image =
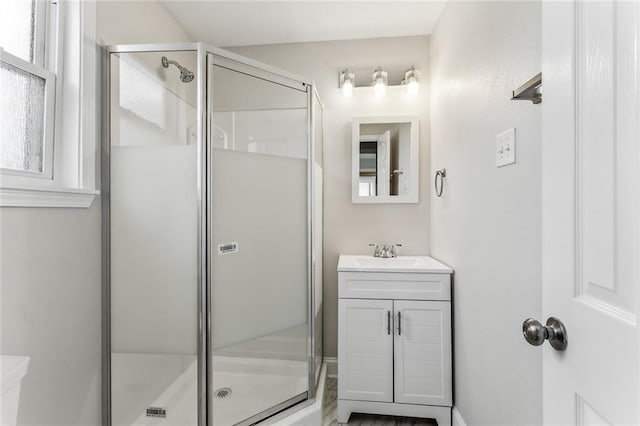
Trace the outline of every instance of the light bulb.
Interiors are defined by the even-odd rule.
[[[419,84],[415,78],[412,78],[407,84],[407,94],[413,96],[417,95],[419,91]]]
[[[375,84],[374,87],[374,92],[376,97],[381,97],[385,96],[386,92],[386,86],[383,81],[382,79],[378,79]]]
[[[405,74],[405,78],[401,83],[406,86],[407,94],[413,96],[417,95],[419,91],[419,84],[418,80],[420,72],[412,66]]]
[[[345,81],[342,85],[342,93],[344,97],[348,98],[352,96],[353,90],[353,83],[352,85],[351,81]]]
[[[388,76],[386,72],[379,66],[374,72],[372,76],[372,84],[374,88],[374,93],[376,97],[380,97],[385,96]]]
[[[355,79],[355,75],[347,68],[340,73],[340,86],[342,93],[344,97],[350,97],[352,96]]]

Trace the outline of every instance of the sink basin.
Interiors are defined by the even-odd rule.
[[[356,257],[355,262],[358,266],[367,267],[399,267],[404,268],[408,267],[415,266],[418,261],[418,259],[410,257],[382,258],[368,257]]]
[[[433,258],[429,256],[399,256],[395,258],[377,258],[370,255],[341,255],[339,259],[338,268],[339,272],[347,271],[356,272],[405,272],[428,273],[451,273],[452,269]]]

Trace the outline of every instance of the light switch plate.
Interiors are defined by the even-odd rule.
[[[515,163],[516,161],[515,151],[516,147],[516,141],[515,128],[512,128],[497,135],[496,140],[496,163],[497,167],[501,167]]]

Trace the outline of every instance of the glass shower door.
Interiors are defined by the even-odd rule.
[[[211,187],[210,266],[211,328],[210,345],[212,360],[210,367],[212,420],[214,425],[250,424],[306,398],[309,384],[309,229],[308,190],[309,98],[307,85],[210,54],[207,69],[208,91],[207,112],[211,165],[209,181]]]
[[[161,423],[165,425],[197,425],[197,416],[198,266],[199,189],[197,139],[196,82],[182,77],[188,69],[196,70],[197,51],[147,51],[143,52],[114,52],[109,54],[109,130],[107,164],[109,202],[105,206],[108,221],[109,295],[111,425],[143,425]],[[183,71],[162,66],[168,60],[181,64]]]

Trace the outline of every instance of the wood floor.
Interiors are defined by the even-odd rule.
[[[436,422],[432,420],[416,418],[388,416],[353,413],[350,418],[348,425],[397,426],[436,426]],[[323,426],[335,426],[338,424],[336,419],[337,403],[337,378],[327,378],[324,401],[323,412]]]

